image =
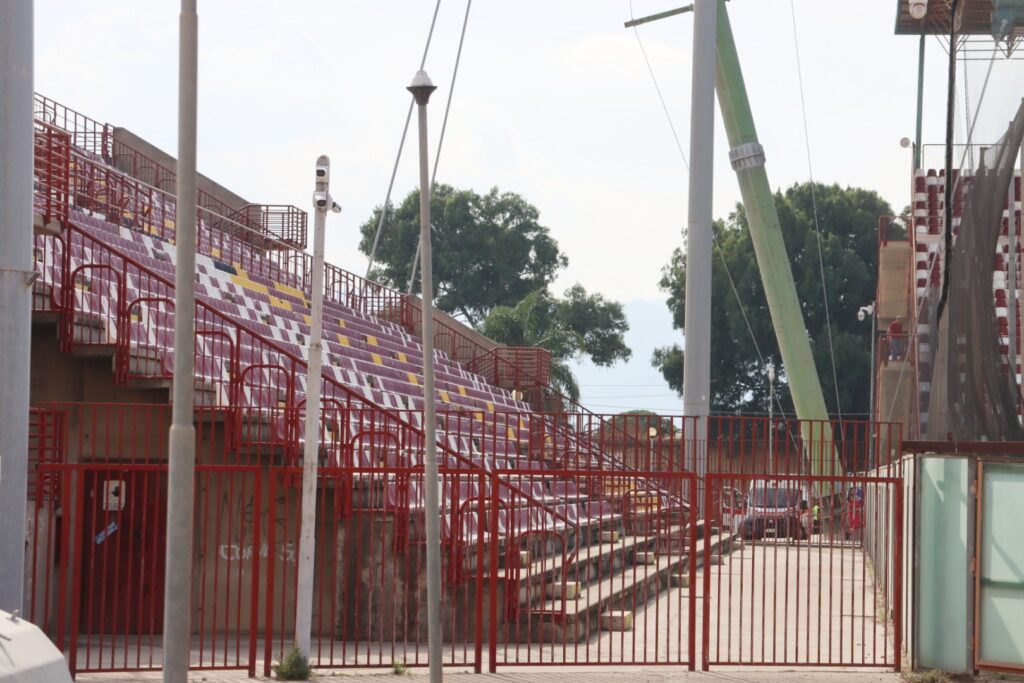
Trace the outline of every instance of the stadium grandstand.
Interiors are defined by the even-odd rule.
[[[1020,589],[990,558],[1018,500],[990,482],[1024,483],[1019,461],[1021,355],[1021,177],[1013,165],[1024,129],[1024,107],[998,144],[943,144],[944,168],[916,140],[908,215],[879,218],[877,296],[871,307],[873,379],[870,420],[832,419],[827,413],[724,1],[631,18],[628,27],[689,13],[718,22],[703,81],[710,99],[716,88],[765,293],[796,415],[707,415],[594,412],[554,390],[548,350],[501,345],[414,295],[327,263],[308,251],[310,233],[322,235],[323,206],[310,218],[302,207],[253,201],[230,190],[231,178],[208,178],[129,130],[35,93],[32,110],[32,237],[28,473],[23,614],[59,648],[72,675],[168,670],[175,654],[164,640],[168,615],[187,626],[185,668],[268,676],[292,647],[315,668],[389,670],[431,666],[480,672],[544,666],[810,667],[891,670],[945,664],[956,670],[1024,668],[1024,649],[985,629],[1021,604],[997,591]],[[989,0],[896,0],[897,32],[924,36],[949,33],[954,73],[958,32],[983,36],[995,26]],[[175,389],[192,399],[186,417],[195,432],[194,500],[175,498],[175,404]],[[174,576],[173,515],[174,508],[190,510],[191,571]],[[1011,53],[1021,32],[1006,18],[997,37]],[[188,585],[181,616],[167,607],[174,585]],[[194,283],[194,310],[184,313],[175,297]],[[194,245],[191,204],[181,189],[196,182]],[[303,611],[311,615],[308,646],[302,642]],[[440,594],[430,583],[440,551]],[[427,615],[440,612],[440,635]]]
[[[698,450],[708,453],[710,471],[755,478],[771,450],[776,473],[805,473],[808,453],[797,421],[710,417],[698,431],[695,418],[593,414],[548,387],[549,354],[542,349],[501,347],[442,313],[435,314],[436,393],[424,399],[419,300],[327,264],[324,273],[324,347],[313,654],[318,665],[388,667],[396,660],[415,666],[425,661],[423,426],[424,400],[437,406],[444,564],[446,664],[478,665],[481,644],[490,643],[492,663],[630,662],[660,637],[673,636],[666,661],[690,662],[689,623],[673,610],[644,609],[696,578],[695,543],[729,546],[731,517],[741,509],[744,484],[696,479],[686,465]],[[35,143],[35,224],[31,414],[32,465],[27,613],[66,651],[74,671],[160,668],[169,403],[173,370],[175,214],[173,161],[127,132],[37,95]],[[196,248],[195,417],[197,444],[193,666],[263,669],[290,643],[293,621],[312,259],[306,251],[307,215],[294,206],[227,203],[230,191],[205,178],[199,192]],[[847,471],[866,471],[882,440],[895,444],[899,437],[854,421],[815,426],[834,437]],[[698,519],[694,501],[707,487],[709,513]],[[494,590],[498,609],[485,617],[483,596]],[[629,642],[599,647],[614,634],[628,634]],[[892,663],[881,646],[873,654],[877,663]]]

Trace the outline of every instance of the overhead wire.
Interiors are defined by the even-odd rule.
[[[712,238],[713,244],[720,259],[732,292],[760,363],[768,365],[758,343],[725,256],[717,237],[712,229]],[[672,118],[665,101],[654,70],[650,62],[645,48],[637,27],[633,26],[633,30],[646,65],[656,91],[668,124],[687,172],[691,169],[689,161],[684,151]],[[778,404],[780,415],[785,413],[780,394],[775,391],[775,399]],[[632,0],[629,1],[630,20],[634,19]]]
[[[459,68],[470,11],[472,4],[472,0],[467,0],[466,8],[459,40],[452,78],[447,97],[444,114],[434,161],[430,185],[431,197],[435,186],[439,161],[445,137],[454,90]],[[411,294],[417,272],[422,243],[417,239],[417,245],[411,268],[410,276],[408,282],[407,293]]]
[[[382,205],[377,227],[369,258],[365,277],[369,280],[375,260],[376,253],[384,225],[399,165],[410,124],[415,101],[414,97],[410,95],[410,101],[393,167],[384,201]],[[441,0],[437,0],[432,17],[424,49],[420,63],[419,70],[423,70],[426,62],[435,28]]]
[[[833,340],[827,283],[826,283],[821,234],[818,209],[816,199],[816,191],[813,170],[806,108],[798,34],[794,0],[790,0],[796,67],[800,98],[805,145],[811,193],[812,207],[816,239],[818,260],[827,335],[833,380],[837,413],[840,421],[844,418],[840,401],[838,378]]]

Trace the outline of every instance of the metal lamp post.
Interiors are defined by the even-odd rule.
[[[195,0],[181,0],[179,59],[178,159],[177,164],[174,365],[172,423],[169,432],[169,464],[163,642],[164,663],[163,683],[183,683],[187,680],[191,646],[190,605],[192,578],[195,454],[194,401],[195,253],[197,205],[196,144],[197,118],[197,60],[198,26]]]
[[[418,111],[420,195],[420,250],[423,370],[424,422],[424,470],[428,621],[428,657],[431,683],[439,683],[442,679],[442,649],[440,615],[441,607],[439,505],[439,481],[436,451],[436,431],[432,283],[432,257],[430,231],[430,187],[427,138],[427,103],[435,88],[425,71],[419,70],[408,89],[414,96]]]

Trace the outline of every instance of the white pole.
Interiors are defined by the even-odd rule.
[[[710,347],[712,240],[713,220],[712,211],[715,87],[717,15],[718,0],[694,0],[694,14],[690,148],[690,161],[684,334],[685,340],[683,391],[684,415],[697,417],[696,452],[692,454],[687,463],[701,479],[705,476],[707,465],[706,444],[707,420],[710,410]],[[698,510],[703,513],[702,486],[698,496]]]
[[[308,658],[310,653],[315,547],[317,472],[319,452],[319,431],[321,407],[322,331],[324,287],[323,288],[326,212],[336,206],[329,194],[330,163],[327,156],[321,155],[317,160],[314,199],[314,245],[312,287],[312,311],[307,368],[307,381],[302,484],[300,542],[299,549],[294,642],[301,654]]]
[[[869,421],[871,424],[871,445],[870,449],[871,459],[869,466],[873,469],[877,459],[876,454],[876,450],[877,446],[875,442],[876,432],[875,421],[876,423],[875,408],[875,379],[877,371],[876,345],[877,329],[877,301],[873,301],[871,305],[870,326],[870,332],[871,336],[870,345],[870,352],[871,358],[869,366],[871,374],[869,380]],[[912,323],[916,326],[916,318]]]
[[[169,473],[163,640],[163,683],[186,683],[190,657],[190,627],[192,570],[195,451],[195,430],[193,424],[195,296],[194,289],[196,224],[197,28],[196,0],[181,0],[179,47],[179,88],[176,233],[174,367],[172,422],[169,433]]]
[[[24,566],[26,533],[31,298],[33,197],[33,0],[13,0],[4,4],[3,18],[0,22],[0,246],[0,311],[4,312],[0,332],[0,491],[0,608],[10,611],[23,609]]]
[[[442,679],[441,585],[440,578],[439,481],[436,452],[435,395],[432,283],[432,258],[430,228],[430,187],[427,138],[427,106],[431,93],[436,89],[425,72],[420,69],[409,87],[417,102],[419,131],[421,262],[422,349],[424,362],[424,434],[425,448],[424,467],[428,632],[428,660],[431,683],[439,683]]]
[[[769,382],[769,428],[768,432],[769,442],[769,474],[775,474],[774,461],[774,414],[773,410],[774,402],[774,388],[775,370],[773,364],[769,364],[767,370],[767,374]]]

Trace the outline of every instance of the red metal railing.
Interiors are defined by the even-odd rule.
[[[34,112],[38,127],[47,127],[66,133],[72,146],[84,152],[88,158],[104,162],[143,184],[162,191],[173,194],[176,186],[176,170],[158,162],[124,141],[115,138],[112,125],[101,123],[37,93]],[[258,235],[267,236],[300,249],[305,249],[307,214],[295,206],[251,205],[239,208],[231,206],[200,187],[197,191],[197,204],[212,214],[242,225],[250,230],[239,232],[239,239],[253,239]]]
[[[62,226],[66,219],[69,201],[68,190],[68,179],[71,160],[71,136],[57,127],[37,120],[35,125],[34,140],[34,213],[41,215],[44,227],[54,222]]]
[[[286,458],[297,458],[301,422],[289,416],[303,411],[297,391],[306,376],[306,362],[200,299],[195,310],[197,386],[201,399],[213,405],[226,406],[236,411],[234,437],[240,444],[269,442],[282,449]],[[72,224],[66,231],[65,263],[70,263],[73,253],[83,260],[88,253],[86,264],[77,266],[67,281],[77,281],[79,273],[92,271],[117,275],[117,279],[105,279],[83,298],[73,288],[63,287],[61,315],[65,352],[77,347],[112,348],[118,381],[169,378],[172,373],[170,346],[160,342],[146,344],[140,336],[126,332],[138,324],[130,317],[138,304],[159,305],[159,316],[146,316],[156,336],[169,334],[172,324],[168,311],[174,288],[167,276],[157,274],[126,255],[115,252],[107,244]],[[396,435],[402,446],[401,455],[408,459],[422,453],[423,430],[402,419],[403,414],[375,405],[349,387],[326,375],[323,379],[324,403],[367,417],[375,429]],[[481,465],[440,441],[440,451],[452,466],[477,468]],[[124,283],[131,277],[136,292],[144,296],[128,301]],[[82,303],[92,301],[101,313],[82,316]],[[234,355],[217,357],[209,346],[213,342]],[[417,459],[401,461],[406,466]],[[536,502],[549,513],[543,502]]]
[[[73,205],[115,224],[144,232],[173,243],[175,232],[174,188],[176,173],[120,140],[114,141],[111,129],[41,97],[37,97],[37,110],[68,125],[73,139],[91,140],[101,131],[102,147],[97,147],[93,157],[72,152],[67,192]],[[215,258],[222,258],[248,271],[278,275],[283,282],[307,290],[311,282],[312,257],[304,252],[308,215],[294,206],[250,205],[236,210],[203,190],[198,190],[198,250]],[[547,386],[550,370],[548,353],[540,349],[514,349],[497,355],[451,325],[436,321],[435,336],[436,347],[461,364],[478,360],[498,380],[520,384],[515,388],[530,391]],[[420,312],[410,305],[402,293],[327,264],[325,274],[327,297],[368,315],[378,316],[416,331]],[[95,156],[114,166],[96,162]],[[239,242],[249,245],[246,249],[239,248]]]
[[[548,386],[550,379],[551,353],[545,349],[534,347],[497,347],[473,358],[467,368],[484,377],[489,384],[509,390],[527,391]]]
[[[232,212],[228,218],[247,226],[253,226],[259,233],[272,237],[274,241],[268,243],[268,248],[273,248],[274,244],[281,243],[291,248],[302,250],[307,246],[307,225],[308,217],[305,211],[291,205],[271,205],[249,204]]]
[[[93,156],[108,161],[112,159],[113,128],[108,124],[101,123],[42,95],[36,94],[34,101],[34,117],[37,121],[70,134],[73,146],[80,149]]]

